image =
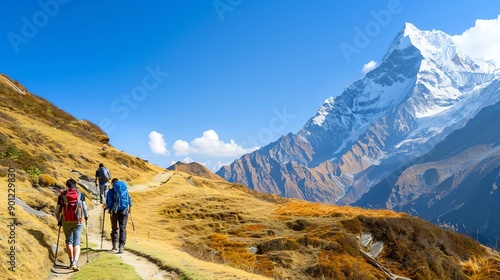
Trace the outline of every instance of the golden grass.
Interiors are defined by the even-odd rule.
[[[498,256],[494,257],[475,257],[475,256],[461,263],[463,270],[470,280],[500,279],[500,259]]]
[[[380,279],[385,276],[365,260],[359,252],[358,236],[363,232],[371,232],[376,240],[385,242],[385,248],[378,260],[395,273],[415,279],[458,279],[466,277],[465,271],[456,261],[471,256],[481,256],[485,254],[477,243],[461,235],[443,230],[422,220],[403,213],[326,205],[294,200],[277,200],[242,189],[240,185],[219,181],[209,180],[174,171],[166,184],[131,193],[134,203],[133,213],[139,242],[127,246],[156,261],[168,269],[177,269],[180,274],[191,279],[247,279],[244,273],[252,273],[250,278],[267,277],[278,279]]]
[[[69,170],[74,169],[92,178],[98,165],[101,161],[112,170],[112,175],[128,181],[143,180],[162,171],[163,169],[121,152],[110,146],[100,142],[99,137],[104,137],[98,128],[87,122],[77,120],[68,114],[56,108],[48,102],[31,95],[21,95],[5,83],[3,75],[0,79],[0,154],[0,193],[8,194],[8,182],[9,168],[15,168],[13,174],[16,178],[15,186],[16,196],[35,209],[53,216],[57,195],[56,186],[63,186],[68,177],[78,179],[79,175]],[[26,212],[18,204],[14,211],[18,222],[15,235],[16,245],[16,271],[11,273],[6,265],[0,266],[0,275],[17,279],[45,279],[52,264],[51,246],[57,241],[57,227],[55,218],[51,216],[40,218]],[[10,245],[7,241],[10,234],[7,227],[0,228],[0,254],[4,255],[10,252]],[[0,207],[0,219],[3,224],[9,224],[11,217],[7,210],[7,196],[5,196],[4,207]],[[38,176],[28,173],[30,166],[42,173]],[[87,205],[92,207],[92,201],[88,198]],[[21,85],[17,84],[22,90],[26,90]],[[59,254],[63,254],[63,250],[59,250]],[[102,155],[106,151],[106,158]]]
[[[369,210],[357,207],[343,206],[329,205],[310,202],[304,201],[292,201],[280,207],[276,212],[277,214],[284,215],[296,215],[313,217],[326,216],[359,216],[361,215],[371,217],[391,217],[400,218],[408,215],[407,214],[388,210]]]
[[[498,256],[494,257],[473,240],[464,236],[443,230],[420,219],[387,210],[369,210],[353,207],[328,205],[283,198],[273,195],[259,193],[242,185],[193,176],[177,171],[171,172],[167,183],[150,184],[155,175],[165,172],[162,168],[144,162],[101,142],[106,136],[90,123],[77,120],[47,102],[30,96],[24,99],[15,98],[20,96],[0,78],[1,106],[0,119],[0,180],[7,182],[8,167],[16,167],[16,195],[33,208],[50,214],[54,212],[57,194],[50,185],[62,186],[68,178],[78,179],[79,175],[70,169],[93,178],[96,167],[101,161],[111,170],[112,176],[129,182],[134,203],[132,215],[136,230],[137,244],[130,222],[128,226],[128,248],[146,256],[167,270],[174,270],[186,279],[378,279],[385,277],[360,255],[358,239],[362,232],[370,232],[376,240],[384,242],[384,249],[378,260],[394,273],[416,279],[498,279]],[[17,279],[45,279],[52,262],[50,248],[57,238],[57,229],[55,217],[38,218],[17,207],[16,248],[17,272],[8,272],[6,265],[0,266],[0,275]],[[0,221],[10,223],[6,207],[0,209]],[[7,227],[0,227],[0,238],[8,241],[9,232]],[[0,254],[5,256],[10,250],[6,242],[0,242]],[[29,166],[39,169],[43,175],[33,176],[28,173]],[[0,191],[7,194],[7,184],[0,182]],[[104,228],[109,235],[109,215]],[[147,184],[133,192],[135,184]],[[88,199],[87,205],[93,207],[92,199]]]

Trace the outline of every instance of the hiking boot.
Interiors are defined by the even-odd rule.
[[[117,243],[113,243],[113,246],[111,250],[114,251],[118,250],[118,244]]]
[[[75,271],[79,271],[79,268],[77,264],[77,261],[73,261],[71,265],[71,269]]]
[[[71,269],[73,265],[73,259],[70,258],[69,265],[68,264],[68,269]]]
[[[119,249],[118,253],[123,253],[124,247],[124,246],[122,243],[119,247]]]

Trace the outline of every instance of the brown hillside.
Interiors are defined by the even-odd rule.
[[[415,279],[500,279],[500,259],[497,254],[486,249],[471,238],[441,228],[407,214],[388,211],[326,205],[262,194],[243,185],[191,175],[183,171],[171,172],[119,151],[95,138],[99,134],[103,141],[108,137],[94,125],[90,130],[80,121],[27,91],[20,85],[5,77],[0,77],[0,182],[0,191],[5,194],[13,193],[30,207],[28,212],[18,203],[11,210],[6,206],[0,208],[0,219],[3,225],[15,224],[15,231],[6,226],[0,227],[0,252],[4,257],[14,251],[15,272],[9,271],[6,264],[0,265],[0,274],[5,279],[46,279],[52,262],[52,247],[57,241],[57,226],[53,214],[58,187],[68,178],[92,177],[98,164],[102,162],[110,168],[112,175],[128,181],[133,204],[134,233],[129,226],[127,249],[147,257],[162,268],[175,271],[185,279],[388,279],[397,275]],[[89,207],[94,208],[92,196],[85,191]],[[373,255],[373,260],[364,254],[365,251]],[[15,240],[14,246],[7,240]],[[108,273],[103,266],[102,273]]]
[[[108,144],[108,137],[101,129],[87,121],[78,120],[69,114],[59,109],[49,102],[30,93],[20,84],[3,75],[0,75],[0,182],[0,192],[4,194],[4,207],[0,207],[0,219],[3,225],[16,224],[15,231],[11,233],[6,226],[0,227],[0,253],[4,255],[11,252],[10,246],[15,245],[15,274],[7,270],[10,266],[0,265],[0,275],[13,275],[14,279],[44,279],[51,265],[52,246],[57,240],[57,224],[53,214],[55,208],[57,191],[67,179],[88,176],[92,179],[100,161],[109,167],[113,176],[132,182],[139,182],[162,171],[160,167],[146,163],[142,160],[119,151]],[[12,210],[8,208],[8,199],[14,199],[14,195],[32,208],[48,215],[41,217],[28,213],[17,202]],[[85,192],[88,196],[87,203],[88,207],[94,207],[90,194]],[[12,237],[13,243],[7,243],[8,237]],[[9,188],[9,179],[13,184]]]
[[[185,163],[179,161],[167,168],[169,170],[183,172],[192,175],[208,179],[215,180],[220,180],[224,181],[224,179],[211,171],[203,165],[197,162]]]

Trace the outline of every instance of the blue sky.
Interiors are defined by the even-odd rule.
[[[363,67],[371,61],[374,66],[382,57],[398,31],[409,21],[422,30],[439,29],[451,35],[459,35],[475,25],[476,19],[497,19],[500,12],[500,1],[407,1],[403,0],[375,1],[251,1],[241,0],[189,1],[97,1],[42,0],[11,2],[1,13],[0,71],[25,85],[31,92],[44,98],[80,119],[87,119],[101,126],[110,135],[112,146],[166,168],[173,162],[187,158],[204,163],[216,170],[218,165],[229,163],[244,153],[277,140],[282,134],[297,133],[327,97],[339,95],[346,86],[363,76]],[[360,39],[360,32],[365,33],[364,41]]]

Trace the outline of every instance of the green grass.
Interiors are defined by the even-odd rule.
[[[129,265],[122,262],[122,260],[113,255],[108,253],[102,252],[97,259],[84,266],[84,267],[71,278],[73,280],[91,280],[95,279],[104,280],[140,280],[141,278],[135,271],[133,267]]]

